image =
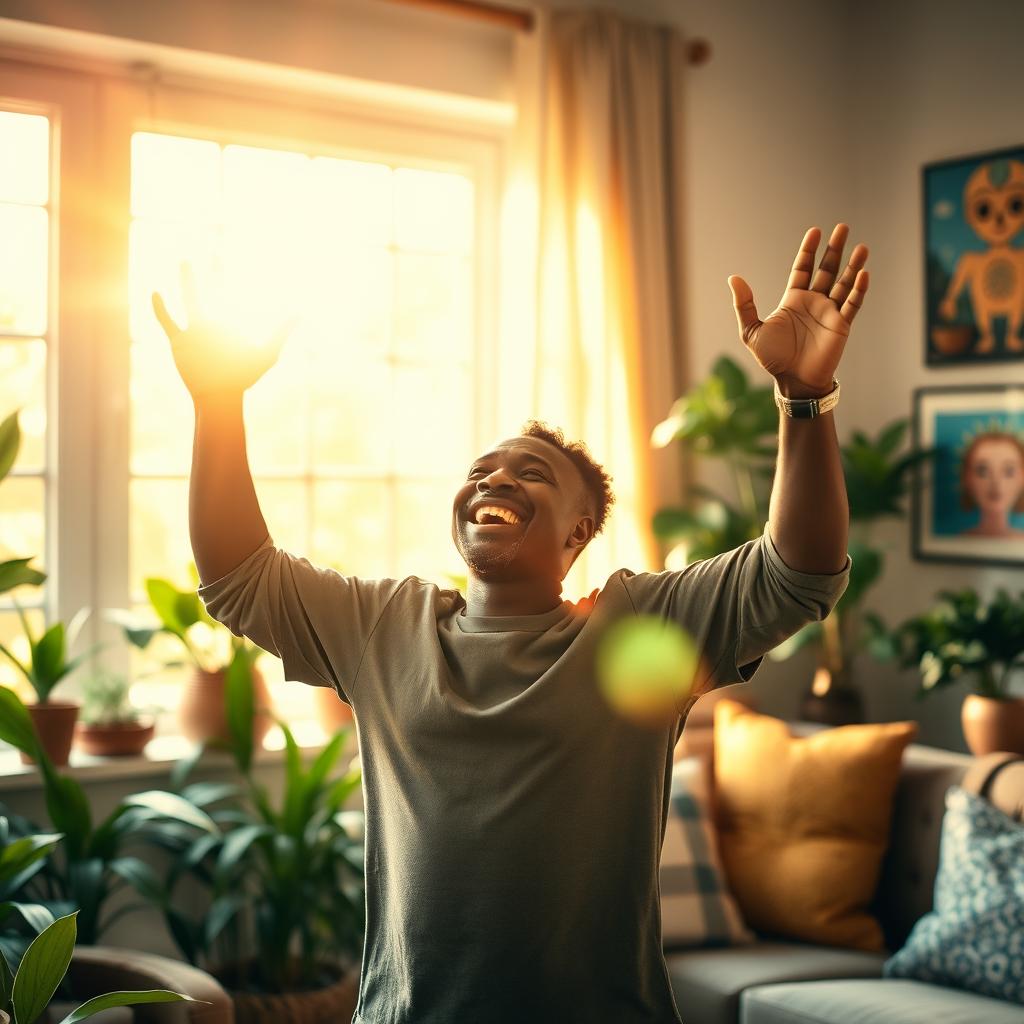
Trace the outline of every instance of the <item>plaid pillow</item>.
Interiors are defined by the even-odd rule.
[[[709,766],[707,755],[683,757],[673,765],[668,818],[660,865],[662,939],[664,947],[720,946],[752,943],[757,938],[745,925],[727,885],[717,849],[710,804]]]

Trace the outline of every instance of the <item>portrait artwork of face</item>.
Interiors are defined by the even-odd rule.
[[[962,458],[960,484],[962,508],[967,511],[978,510],[980,517],[978,525],[963,531],[964,535],[991,537],[1024,537],[1024,530],[1014,528],[1010,521],[1011,515],[1024,513],[1024,442],[1011,433],[996,431],[988,431],[973,438]]]

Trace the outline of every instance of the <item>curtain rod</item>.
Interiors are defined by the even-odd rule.
[[[534,26],[534,17],[532,11],[495,4],[485,3],[478,0],[388,0],[388,2],[399,3],[450,14],[458,15],[519,31],[530,32]],[[689,64],[696,66],[706,63],[710,56],[710,44],[704,39],[694,39],[687,42],[687,55]]]

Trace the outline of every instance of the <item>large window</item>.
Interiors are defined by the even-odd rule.
[[[21,440],[20,454],[9,476],[0,483],[0,561],[33,556],[32,566],[47,572],[45,494],[47,478],[46,440],[47,342],[49,329],[51,232],[51,126],[48,117],[0,106],[0,420],[18,409]],[[24,663],[28,657],[28,643],[15,608],[15,601],[25,612],[34,636],[44,628],[42,588],[23,586],[0,596],[0,642]],[[0,659],[0,685],[14,686],[21,695],[34,699],[25,679],[7,658]]]
[[[111,606],[149,613],[144,580],[157,576],[192,590],[187,498],[194,420],[192,404],[150,307],[154,289],[166,294],[173,315],[185,320],[178,273],[183,260],[192,265],[201,300],[217,306],[257,342],[286,317],[298,320],[277,364],[245,397],[248,453],[263,513],[277,545],[350,575],[400,577],[415,574],[448,587],[465,572],[450,535],[451,501],[479,447],[496,436],[496,263],[501,127],[429,116],[340,112],[334,102],[279,94],[259,98],[194,87],[149,89],[88,70],[56,73],[0,66],[0,415],[20,407],[23,444],[13,471],[0,485],[0,559],[32,556],[47,584],[0,595],[0,641],[25,662],[29,650],[12,600],[26,608],[34,634],[88,606],[94,611],[72,653],[105,642],[99,661],[136,681],[135,703],[166,707],[157,730],[173,733],[185,668],[163,668],[184,653],[172,637],[158,637],[144,654],[100,613]],[[281,663],[268,655],[260,662],[280,708],[295,720],[313,714],[312,688],[283,680]],[[15,668],[2,658],[0,679],[29,701],[35,696]],[[80,699],[81,668],[55,691],[54,698]]]
[[[178,276],[182,260],[192,265],[199,299],[257,343],[279,322],[298,319],[278,364],[245,396],[248,452],[263,513],[277,545],[348,574],[369,577],[419,575],[447,587],[463,567],[449,535],[452,496],[474,454],[474,385],[477,378],[475,182],[465,171],[426,169],[394,159],[348,159],[316,152],[221,143],[215,140],[138,131],[131,142],[130,324],[131,458],[130,504],[132,601],[145,608],[145,578],[168,577],[183,589],[191,586],[187,504],[193,416],[192,404],[175,369],[169,344],[151,312],[151,292],[163,291],[181,323],[185,317]],[[176,641],[168,640],[136,658],[135,673],[149,679]],[[154,700],[173,701],[175,684],[165,673],[164,682],[147,684]],[[280,662],[265,659],[272,682],[280,683]]]

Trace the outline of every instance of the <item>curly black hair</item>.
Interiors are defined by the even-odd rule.
[[[523,424],[520,435],[538,438],[546,441],[561,450],[576,466],[583,480],[589,506],[584,510],[593,516],[595,524],[595,534],[601,532],[608,518],[610,510],[616,499],[611,486],[612,477],[598,464],[594,461],[585,443],[581,442],[567,442],[562,430],[537,419],[530,419]]]

